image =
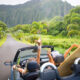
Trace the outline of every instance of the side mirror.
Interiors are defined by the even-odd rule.
[[[12,62],[10,61],[5,61],[4,64],[6,66],[10,66]]]

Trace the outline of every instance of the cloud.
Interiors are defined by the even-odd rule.
[[[69,3],[74,6],[79,5],[80,5],[80,0],[64,0],[62,1],[67,1]]]
[[[5,4],[9,5],[7,4],[11,5],[22,4],[30,0],[0,0],[0,4]],[[61,1],[66,1],[72,5],[77,6],[75,5],[80,5],[80,0],[63,0]]]
[[[0,0],[0,4],[5,4],[9,5],[7,4],[11,5],[22,4],[30,0]]]

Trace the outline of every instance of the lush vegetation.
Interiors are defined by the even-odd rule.
[[[24,33],[24,35],[22,39],[21,37],[21,41],[27,44],[30,43],[30,44],[34,44],[35,45],[34,41],[35,43],[35,39],[36,40],[40,38],[41,38],[43,46],[44,45],[53,45],[55,48],[55,50],[59,50],[62,54],[63,53],[73,44],[80,44],[80,38],[74,38],[76,37],[72,38],[67,37],[55,36],[57,37],[50,35],[46,35],[34,34]],[[15,34],[14,35],[15,37]],[[18,39],[18,38],[17,37],[17,39]]]
[[[56,36],[61,36],[65,37],[63,36],[69,37],[73,37],[77,36],[77,38],[80,34],[80,7],[76,7],[76,8],[71,9],[70,13],[68,14],[63,17],[59,17],[57,16],[48,21],[42,21],[38,22],[34,21],[32,24],[18,25],[17,25],[10,29],[12,32],[16,34],[16,37],[18,34],[19,32],[19,36],[18,37],[20,37],[24,35],[22,33],[39,34],[51,35]]]
[[[1,39],[0,40],[0,47],[3,45],[6,40],[6,37],[5,37]]]
[[[56,49],[60,51],[61,49],[61,53],[62,53],[73,44],[75,43],[78,44],[80,43],[80,37],[79,39],[80,31],[80,6],[77,7],[76,7],[72,9],[71,9],[70,13],[69,13],[63,17],[59,16],[53,17],[52,19],[45,21],[47,20],[37,22],[35,21],[32,22],[32,24],[22,24],[24,25],[19,24],[13,27],[8,29],[7,31],[8,33],[11,32],[13,33],[13,35],[15,38],[24,42],[26,42],[26,41],[33,44],[36,38],[37,40],[40,36],[42,40],[42,44],[45,45],[54,45]],[[6,28],[7,27],[6,24],[0,21],[0,38],[2,38],[4,36]]]
[[[58,16],[54,18],[53,18],[49,21],[45,22],[47,21],[42,21],[38,22],[34,21],[32,24],[18,25],[14,26],[16,27],[10,28],[10,31],[12,31],[14,36],[18,39],[24,41],[22,42],[26,42],[26,41],[30,43],[34,43],[35,39],[38,39],[40,36],[42,40],[42,44],[45,45],[54,45],[57,50],[61,51],[62,54],[65,50],[66,49],[67,49],[73,44],[80,44],[80,8],[79,6],[77,7],[72,9],[69,14],[68,14],[63,17],[58,17]]]
[[[5,39],[6,35],[6,32],[7,26],[4,22],[0,21],[0,46],[5,42],[6,38]]]
[[[24,4],[12,6],[8,5],[0,5],[0,20],[4,21],[9,27],[11,27],[18,24],[30,24],[34,21],[48,20],[55,16],[63,16],[68,13],[70,12],[68,11],[74,7],[72,6],[68,3],[66,2],[62,2],[62,0],[30,0],[30,1]]]
[[[41,36],[42,44],[45,45],[53,45],[55,48],[55,50],[59,50],[62,54],[63,53],[73,44],[80,44],[80,38],[76,39],[77,38],[73,38],[59,37],[60,36],[55,37],[50,35],[35,35],[25,34],[25,39],[24,37],[22,41],[24,42],[24,38],[26,42],[27,41],[30,43],[34,43],[34,40],[40,38]]]
[[[0,21],[0,39],[4,37],[5,36],[5,32],[7,28],[7,26],[4,22]]]

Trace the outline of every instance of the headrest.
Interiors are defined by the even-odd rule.
[[[47,70],[40,74],[42,75],[40,76],[41,78],[41,80],[52,80],[56,79],[56,74],[54,70],[48,70],[50,69]]]
[[[73,64],[71,68],[72,71],[73,69],[73,72],[78,73],[80,73],[80,64]]]
[[[23,79],[26,80],[36,80],[39,76],[39,72],[28,72],[27,74],[23,75],[22,76]]]

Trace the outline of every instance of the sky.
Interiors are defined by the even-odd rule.
[[[11,5],[22,4],[26,2],[30,0],[0,0],[0,4],[1,4]],[[64,0],[62,1],[67,1],[69,3],[74,6],[80,5],[80,0]]]
[[[22,4],[30,0],[0,0],[0,4],[4,4],[9,5],[7,4],[11,5]]]
[[[69,3],[74,6],[80,5],[80,0],[64,0],[62,1],[67,1]]]

